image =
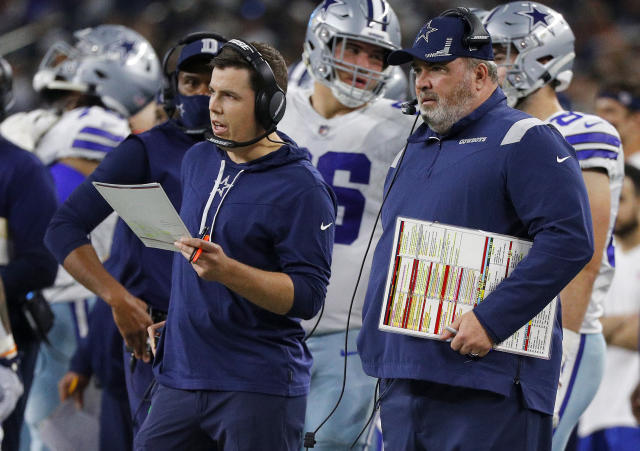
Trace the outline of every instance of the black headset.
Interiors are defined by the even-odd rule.
[[[268,63],[254,46],[249,43],[239,39],[231,39],[225,43],[224,47],[230,47],[238,52],[258,73],[259,83],[258,89],[255,94],[255,113],[258,121],[266,131],[273,131],[284,115],[286,103],[286,97],[284,92],[279,86],[276,80],[272,69]]]
[[[198,40],[205,39],[213,39],[221,43],[226,43],[227,39],[217,33],[207,32],[197,32],[187,35],[166,52],[163,58],[162,64],[164,76],[164,82],[162,90],[162,99],[163,107],[170,118],[175,111],[176,107],[175,99],[177,95],[177,75],[178,69],[169,72],[168,67],[169,61],[172,54],[178,47],[187,45]],[[212,54],[212,57],[216,55]]]
[[[447,10],[440,14],[441,17],[450,16],[463,18],[465,25],[465,33],[462,40],[463,44],[470,50],[474,48],[477,48],[483,45],[491,43],[491,39],[489,34],[478,17],[472,13],[470,9],[465,7],[458,7],[456,8]]]

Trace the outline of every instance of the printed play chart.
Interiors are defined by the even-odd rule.
[[[396,222],[393,252],[390,262],[379,326],[381,330],[412,335],[425,338],[437,338],[454,319],[472,309],[486,298],[514,269],[530,250],[532,243],[518,238],[454,226],[399,217]],[[548,359],[550,355],[550,348],[557,301],[555,297],[543,310],[509,338],[494,347],[498,350]]]

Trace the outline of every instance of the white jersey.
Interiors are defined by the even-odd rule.
[[[614,346],[609,345],[606,352],[604,374],[596,395],[593,400],[580,419],[579,432],[581,436],[587,435],[601,429],[615,427],[636,427],[636,422],[631,411],[630,396],[638,380],[640,358],[637,352]],[[604,304],[604,316],[626,315],[636,315],[640,310],[640,245],[627,253],[624,253],[617,248],[615,254],[617,266],[611,287]]]
[[[291,86],[287,94],[287,109],[278,129],[290,136],[299,146],[309,148],[313,163],[336,193],[338,205],[330,282],[328,288],[323,316],[316,333],[328,333],[345,329],[349,305],[376,216],[381,206],[384,181],[391,163],[404,145],[409,135],[415,116],[402,115],[398,103],[385,99],[380,99],[347,114],[327,119],[318,114],[311,105],[309,99],[312,91]],[[349,325],[360,329],[362,307],[369,277],[370,263],[375,245],[382,229],[378,226],[376,235],[370,249],[368,262],[362,274]],[[307,331],[315,324],[314,320],[302,322]]]
[[[64,157],[76,157],[94,160],[102,160],[106,154],[127,137],[130,132],[128,121],[123,116],[98,106],[80,107],[64,113],[60,119],[40,140],[34,152],[46,166]]]
[[[127,119],[118,114],[97,106],[78,108],[64,113],[56,124],[51,127],[39,141],[34,153],[47,165],[51,165],[61,158],[70,157],[78,157],[93,160],[102,160],[108,151],[116,147],[130,132]],[[60,265],[54,285],[42,292],[49,302],[65,302],[88,298],[95,295],[73,279],[69,273]],[[117,215],[113,213],[91,232],[91,241],[100,259],[104,261],[109,255]]]
[[[60,114],[56,111],[52,109],[37,109],[27,112],[22,112],[16,113],[6,118],[0,125],[0,133],[8,140],[20,147],[29,151],[33,151],[41,138],[60,118]]]
[[[569,143],[574,147],[581,169],[603,169],[607,172],[609,179],[611,206],[609,225],[605,247],[599,273],[594,283],[590,302],[579,333],[598,333],[603,330],[599,319],[602,315],[603,309],[603,304],[613,278],[615,262],[613,230],[618,210],[620,194],[624,177],[624,158],[620,136],[612,125],[600,117],[589,114],[567,111],[562,111],[553,115],[545,121],[556,127]]]

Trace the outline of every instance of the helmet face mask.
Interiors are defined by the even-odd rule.
[[[562,15],[544,5],[533,2],[513,2],[508,4],[498,6],[491,11],[485,20],[485,26],[491,37],[493,45],[503,46],[506,53],[505,62],[497,64],[506,69],[506,76],[501,85],[510,106],[515,106],[519,99],[526,97],[548,83],[555,81],[554,90],[559,91],[566,89],[571,81],[574,56],[574,35]]]
[[[370,7],[365,0],[341,0],[336,2],[324,2],[314,10],[309,21],[304,46],[303,59],[310,73],[315,80],[330,87],[334,96],[345,106],[355,108],[383,95],[386,82],[390,79],[393,69],[384,62],[380,71],[360,66],[349,61],[348,50],[350,46],[359,44],[373,45],[382,49],[385,56],[391,51],[400,48],[400,31],[398,19],[386,0],[369,1]]]
[[[75,91],[98,97],[105,106],[127,117],[137,113],[154,98],[162,81],[159,61],[153,49],[146,39],[134,31],[119,25],[101,25],[75,32],[76,43],[72,46],[63,42],[54,43],[45,55],[33,80],[34,90],[39,91],[46,89],[53,89]]]
[[[72,81],[78,69],[82,55],[78,49],[61,40],[51,45],[44,56],[34,77],[33,84],[35,90],[39,92],[44,89],[54,89],[85,92],[89,89],[87,85],[82,83],[73,83]]]
[[[372,100],[380,95],[391,75],[391,69],[383,64],[381,70],[373,70],[350,62],[348,55],[350,46],[356,41],[368,43],[360,39],[340,36],[335,38],[329,46],[331,52],[325,59],[326,64],[332,68],[333,74],[333,86],[338,94],[334,93],[338,99],[347,106],[362,104]],[[384,60],[388,53],[384,53]]]

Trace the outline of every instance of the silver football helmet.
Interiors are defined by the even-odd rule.
[[[149,42],[135,31],[120,25],[101,25],[96,27],[79,30],[74,33],[76,41],[73,46],[63,42],[55,42],[46,53],[33,80],[34,90],[39,91],[49,89],[76,91],[99,97],[104,105],[128,117],[138,112],[154,98],[161,86],[162,74],[158,57]]]
[[[379,46],[388,51],[399,49],[401,44],[401,36],[398,18],[386,0],[326,0],[313,11],[308,24],[303,50],[303,59],[314,79],[330,87],[333,94],[344,105],[353,108],[360,106],[384,94],[385,85],[392,73],[392,68],[386,65],[382,71],[372,70],[344,61],[344,50],[348,40],[354,40]],[[351,83],[340,81],[338,70],[349,74]],[[355,87],[358,78],[368,80],[363,88]]]
[[[575,37],[567,22],[561,14],[540,3],[518,1],[495,7],[485,19],[484,26],[491,36],[493,44],[503,45],[507,54],[505,62],[507,72],[502,88],[506,95],[510,106],[514,106],[519,99],[527,96],[541,87],[555,80],[557,84],[555,91],[561,91],[567,88],[573,76],[572,67],[575,56],[574,47]],[[515,58],[511,63],[511,52],[518,52]]]
[[[389,80],[385,83],[384,96],[385,98],[398,101],[402,101],[406,100],[409,92],[409,81],[407,76],[400,66],[392,66],[392,71]]]

